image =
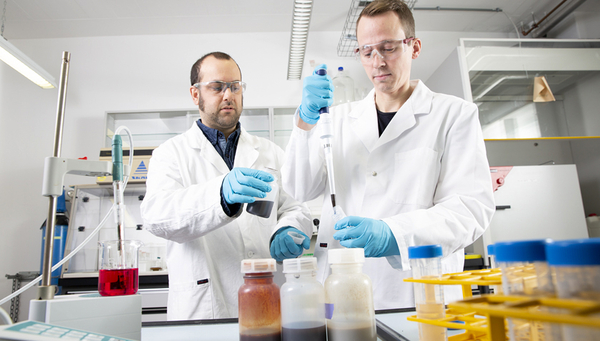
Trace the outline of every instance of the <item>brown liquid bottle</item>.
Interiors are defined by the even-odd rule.
[[[274,259],[246,259],[242,261],[242,273],[244,273],[244,284],[239,288],[238,295],[238,308],[240,341],[281,341],[280,289],[273,280],[273,274],[276,270],[276,263]]]

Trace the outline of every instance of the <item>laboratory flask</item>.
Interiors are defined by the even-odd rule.
[[[271,191],[266,193],[266,198],[255,198],[255,202],[247,204],[246,211],[251,214],[264,218],[269,218],[274,206],[277,210],[277,206],[274,205],[278,193],[279,187],[278,183],[279,179],[279,171],[275,169],[271,168],[264,168],[260,170],[270,173],[274,178],[274,180],[268,183],[271,187]]]
[[[335,77],[333,77],[332,81],[334,88],[333,105],[336,105],[348,102],[354,101],[354,82],[352,78],[344,71],[343,67],[338,67],[338,71]]]
[[[364,249],[360,248],[328,249],[328,261],[331,265],[331,273],[325,281],[325,295],[328,341],[377,341],[373,296],[373,291],[371,279],[361,271],[365,261]]]
[[[243,259],[241,265],[241,271],[244,275],[244,282],[238,291],[238,314],[240,341],[281,341],[281,336],[280,289],[273,280],[273,272],[276,272],[276,261],[273,259]]]
[[[545,249],[547,243],[551,240],[527,240],[523,241],[498,242],[494,245],[495,259],[502,272],[502,285],[504,295],[514,295],[548,297],[553,297],[555,293],[550,270],[547,262]],[[513,318],[507,318],[510,340],[525,341],[549,340],[558,341],[560,336],[552,337],[558,333],[552,331],[558,327],[549,323]],[[530,312],[542,311],[546,308],[534,306],[530,308]]]
[[[131,295],[137,293],[139,280],[138,273],[138,259],[139,249],[142,245],[141,241],[131,240],[125,240],[121,241],[115,240],[109,241],[99,242],[99,267],[98,290],[101,296],[108,296]]]
[[[412,273],[414,279],[438,279],[442,274],[442,267],[441,263],[442,253],[442,247],[439,245],[409,246],[408,252]],[[418,318],[435,320],[440,319],[445,317],[445,313],[443,289],[440,285],[413,282],[416,309]],[[419,323],[419,340],[424,341],[442,341],[446,340],[446,328],[430,324],[423,323]]]
[[[583,239],[559,241],[551,242],[546,245],[546,250],[548,263],[552,271],[558,299],[575,299],[600,302],[600,238],[591,238],[589,239]],[[562,340],[600,340],[600,329],[597,328],[562,324]]]
[[[282,341],[302,341],[306,340],[317,341],[326,341],[325,300],[324,288],[321,283],[316,280],[317,260],[315,257],[303,257],[294,259],[285,259],[283,262],[283,272],[286,278],[286,282],[281,286],[281,307]]]

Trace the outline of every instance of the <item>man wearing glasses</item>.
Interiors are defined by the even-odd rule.
[[[285,190],[301,202],[325,194],[315,254],[319,261],[318,279],[322,281],[328,276],[327,249],[339,247],[364,248],[366,259],[363,270],[373,280],[375,309],[414,307],[412,284],[402,280],[412,276],[408,256],[408,246],[440,244],[443,250],[443,273],[463,272],[464,248],[480,237],[488,225],[495,209],[489,168],[476,105],[455,97],[431,92],[420,80],[410,80],[411,62],[421,54],[422,41],[415,37],[414,19],[408,6],[400,0],[375,0],[365,7],[358,19],[356,32],[359,46],[355,53],[375,88],[363,100],[330,108],[333,136],[331,145],[335,172],[336,192],[336,205],[342,208],[347,216],[339,220],[333,215],[323,151],[319,141],[319,108],[331,105],[333,87],[329,77],[315,72],[304,80],[303,99],[298,111],[297,120],[286,151],[286,162],[282,170]],[[461,299],[460,288],[446,288],[446,302]]]
[[[239,120],[243,107],[243,92],[246,86],[242,80],[240,67],[228,54],[214,51],[202,57],[192,66],[190,93],[195,104],[199,107],[200,119],[186,132],[170,139],[154,150],[149,165],[146,194],[141,209],[145,229],[158,236],[167,239],[167,264],[169,271],[169,292],[167,314],[168,320],[229,318],[238,316],[237,291],[242,284],[241,261],[248,258],[274,258],[280,261],[298,256],[309,247],[312,233],[312,221],[308,208],[287,195],[279,184],[271,214],[253,215],[243,209],[244,204],[254,202],[256,198],[264,198],[276,178],[261,169],[270,168],[278,171],[283,163],[284,151],[271,141],[251,135],[240,125]],[[288,233],[292,231],[304,235],[305,239],[301,244],[296,244]]]

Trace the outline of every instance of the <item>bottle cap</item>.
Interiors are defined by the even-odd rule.
[[[338,67],[338,71],[343,71],[344,70],[343,67],[339,66],[341,67]]]
[[[275,272],[277,271],[276,267],[276,263],[275,259],[244,259],[241,263],[241,273],[250,273],[271,272]]]
[[[494,244],[489,244],[487,247],[487,251],[488,255],[495,255]]]
[[[546,245],[546,252],[549,265],[554,266],[571,266],[576,265],[581,266],[600,265],[600,238],[592,238],[588,239],[581,239],[551,242]]]
[[[496,243],[494,247],[495,257],[497,262],[523,262],[546,261],[546,254],[545,249],[546,243],[551,240],[548,239],[544,240],[529,240],[523,241],[501,242]]]
[[[338,264],[361,263],[365,262],[364,252],[363,248],[344,248],[340,249],[332,249],[328,250],[328,264]]]
[[[413,246],[409,246],[408,251],[409,259],[431,258],[440,257],[443,255],[441,245],[435,244],[436,245]]]
[[[283,260],[283,273],[291,273],[308,272],[317,271],[317,259],[314,257],[300,257],[302,258],[288,259]]]

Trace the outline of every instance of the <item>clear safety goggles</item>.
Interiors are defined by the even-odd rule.
[[[396,40],[386,40],[378,43],[372,44],[366,44],[355,49],[355,53],[356,57],[361,59],[361,61],[366,62],[371,61],[374,56],[378,55],[380,59],[385,60],[392,60],[398,57],[406,51],[409,42],[415,39],[415,37],[411,37],[406,39]]]
[[[198,88],[202,86],[209,91],[213,92],[214,94],[218,94],[223,93],[229,88],[232,93],[236,94],[243,93],[246,88],[246,83],[241,81],[223,82],[225,81],[210,81],[206,82],[202,82],[196,83],[192,86]]]

